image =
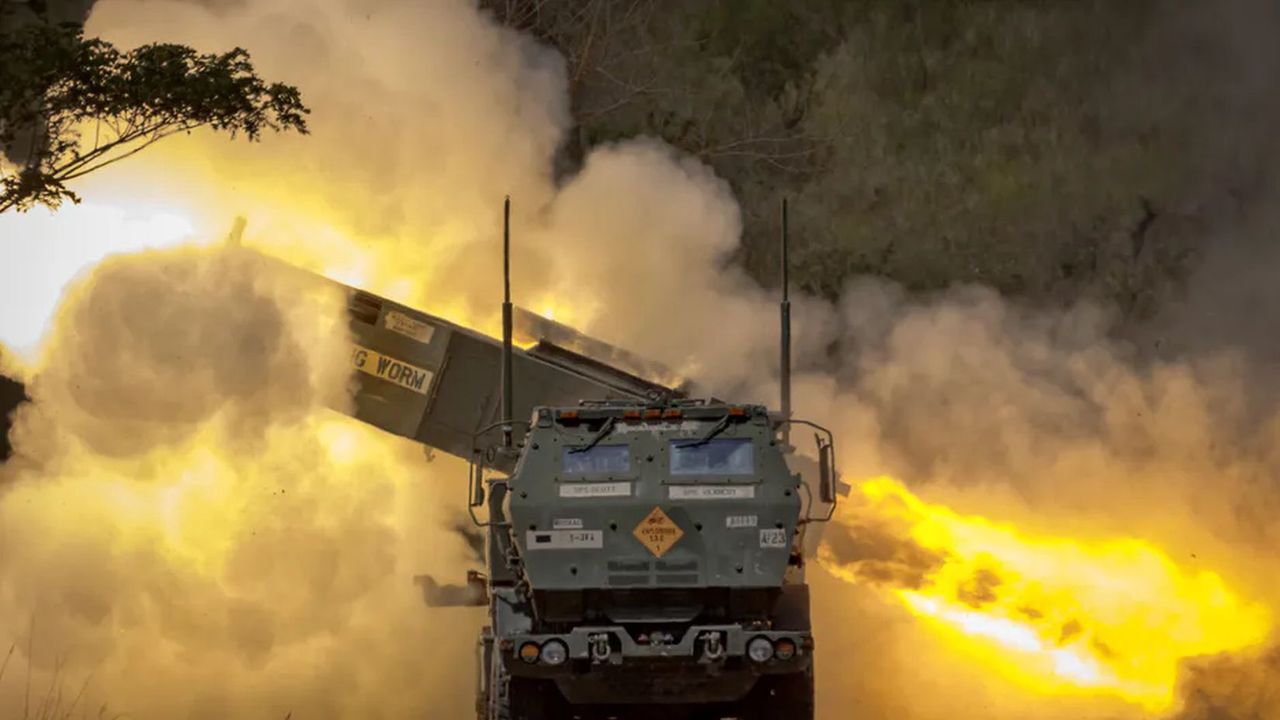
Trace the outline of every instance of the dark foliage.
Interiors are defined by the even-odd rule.
[[[39,203],[56,208],[62,201],[79,201],[66,183],[130,156],[168,136],[204,127],[257,141],[265,130],[307,132],[306,109],[296,88],[280,83],[267,83],[256,75],[247,52],[239,48],[222,54],[202,54],[179,44],[150,44],[124,53],[103,40],[85,38],[80,27],[36,22],[0,35],[0,144],[13,166],[0,177],[0,212],[11,209],[26,210]]]
[[[793,197],[793,279],[808,291],[834,300],[853,276],[873,273],[925,292],[958,283],[981,283],[1007,294],[1053,303],[1096,295],[1134,319],[1148,315],[1189,276],[1209,239],[1205,225],[1228,218],[1270,181],[1277,107],[1269,87],[1280,59],[1270,39],[1280,11],[1265,0],[1230,0],[1190,4],[1167,0],[1032,2],[1024,0],[816,0],[790,4],[761,0],[480,0],[497,21],[538,37],[566,56],[574,126],[558,171],[570,175],[594,145],[641,135],[657,136],[705,162],[732,185],[745,215],[743,243],[735,261],[766,286],[776,283],[779,195]]]
[[[12,420],[12,413],[26,398],[22,384],[0,375],[0,463],[4,462],[10,456],[12,448],[9,436]]]

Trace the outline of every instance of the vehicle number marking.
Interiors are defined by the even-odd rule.
[[[428,323],[420,321],[398,311],[388,311],[384,319],[385,328],[425,344],[429,342],[434,333],[434,327]]]
[[[554,530],[550,531],[528,531],[526,537],[526,545],[529,550],[560,550],[599,549],[603,548],[603,532],[598,530]]]
[[[553,520],[553,527],[558,530],[580,530],[584,528],[582,519],[578,518],[558,518]]]
[[[674,500],[716,500],[739,499],[753,499],[755,495],[755,486],[702,485],[700,486],[676,485],[669,488],[669,499]]]
[[[431,371],[400,361],[359,345],[355,345],[351,356],[353,365],[357,370],[392,383],[416,393],[426,395],[429,391],[433,375]]]
[[[787,546],[786,541],[786,533],[784,529],[779,529],[771,528],[769,529],[761,529],[759,532],[759,544],[761,548],[784,548]]]
[[[631,497],[631,482],[615,482],[613,483],[564,483],[559,486],[559,496],[563,498]]]
[[[755,528],[758,524],[758,516],[754,515],[731,515],[726,517],[726,528]]]

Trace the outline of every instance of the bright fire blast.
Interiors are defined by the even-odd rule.
[[[551,169],[571,123],[560,60],[460,3],[176,3],[98,2],[89,31],[127,45],[162,39],[213,49],[247,45],[265,74],[298,84],[315,111],[312,137],[232,144],[204,132],[178,138],[83,181],[84,206],[0,217],[0,303],[21,310],[0,315],[0,371],[21,373],[36,395],[18,422],[18,458],[0,471],[0,641],[20,648],[0,685],[0,717],[24,716],[19,679],[29,671],[37,688],[92,678],[89,697],[136,717],[277,717],[340,718],[461,717],[470,710],[468,654],[482,616],[428,612],[408,579],[415,573],[461,578],[468,548],[450,524],[461,513],[455,480],[466,472],[448,457],[427,463],[418,447],[328,410],[329,381],[348,373],[340,298],[303,303],[266,269],[211,248],[103,260],[111,254],[224,239],[238,215],[248,220],[242,244],[295,265],[493,334],[498,331],[499,198],[513,196],[517,303],[617,344],[714,358],[717,377],[751,383],[775,354],[772,333],[758,322],[774,303],[724,261],[737,250],[741,219],[728,187],[699,167],[644,142],[593,149],[578,177],[553,180]],[[1181,663],[1196,656],[1254,648],[1269,639],[1274,618],[1223,575],[1195,568],[1148,540],[1056,537],[953,511],[884,478],[865,483],[825,531],[819,561],[835,575],[873,591],[981,670],[1029,691],[1012,715],[962,705],[977,695],[935,684],[946,714],[918,714],[913,658],[866,678],[885,690],[886,718],[1029,718],[1051,698],[1123,699],[1145,716],[1163,715],[1177,705]],[[847,717],[855,695],[840,686],[839,618],[820,617],[819,702],[825,717]],[[85,284],[57,304],[75,275]],[[822,598],[831,608],[857,593]],[[905,333],[904,348],[928,350]],[[948,367],[948,384],[966,381]]]
[[[836,516],[843,526],[830,532],[819,556],[823,565],[845,581],[874,585],[904,604],[909,611],[935,625],[961,651],[1001,675],[1039,694],[1115,695],[1155,713],[1173,708],[1180,663],[1186,659],[1254,647],[1268,638],[1272,620],[1267,609],[1238,597],[1216,572],[1183,569],[1156,546],[1136,538],[1089,540],[1031,535],[980,517],[960,515],[944,506],[923,501],[896,480],[881,477],[859,484],[859,496]]]
[[[997,673],[1037,693],[1118,696],[1156,714],[1173,707],[1179,666],[1184,659],[1252,647],[1265,640],[1272,626],[1269,612],[1238,597],[1216,573],[1183,569],[1156,546],[1138,539],[1084,540],[1036,536],[978,517],[963,516],[943,506],[922,501],[894,479],[880,478],[860,484],[858,501],[844,505],[819,554],[823,565],[844,580],[874,585],[935,628],[948,642]],[[231,547],[235,518],[224,513],[240,502],[211,496],[206,475],[183,473],[181,482],[153,487],[155,501],[149,511],[136,495],[145,490],[121,479],[99,489],[117,500],[100,505],[104,512],[118,511],[120,526],[141,522],[158,527],[166,557],[193,572],[218,572],[210,549]],[[134,236],[154,246],[181,242],[190,225]],[[332,435],[324,442],[338,466],[350,462],[353,444]],[[320,425],[329,435],[358,431],[349,421],[332,418]],[[383,445],[364,431],[363,455]],[[560,307],[541,308],[546,315],[558,316]],[[44,227],[34,223],[23,230],[41,232]],[[20,227],[25,221],[10,217],[7,222]],[[469,323],[488,330],[484,321]],[[156,513],[149,521],[138,514]]]

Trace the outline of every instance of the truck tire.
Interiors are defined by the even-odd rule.
[[[565,720],[563,713],[565,702],[554,682],[521,678],[511,678],[507,693],[508,715],[509,720]]]
[[[742,703],[742,720],[776,720],[782,718],[789,720],[813,720],[815,704],[814,700],[815,690],[812,668],[803,672],[783,675],[764,676],[758,680],[756,686]]]

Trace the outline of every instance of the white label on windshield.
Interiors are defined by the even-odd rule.
[[[613,483],[564,483],[559,486],[559,495],[563,498],[588,498],[611,497],[631,497],[631,482],[615,482]]]
[[[526,545],[528,550],[562,550],[585,549],[601,549],[603,545],[603,532],[598,530],[587,531],[581,530],[554,530],[552,531],[528,531],[526,537]]]
[[[753,499],[755,495],[755,486],[726,486],[704,485],[702,486],[670,486],[669,491],[669,498],[673,500],[714,500],[737,499]]]
[[[786,548],[786,534],[784,529],[763,529],[759,531],[759,543],[761,548]]]
[[[755,528],[758,524],[758,516],[754,515],[731,515],[726,518],[726,528]]]
[[[583,528],[583,521],[579,518],[558,518],[553,520],[553,527],[558,530],[564,529],[569,530],[577,530]]]

